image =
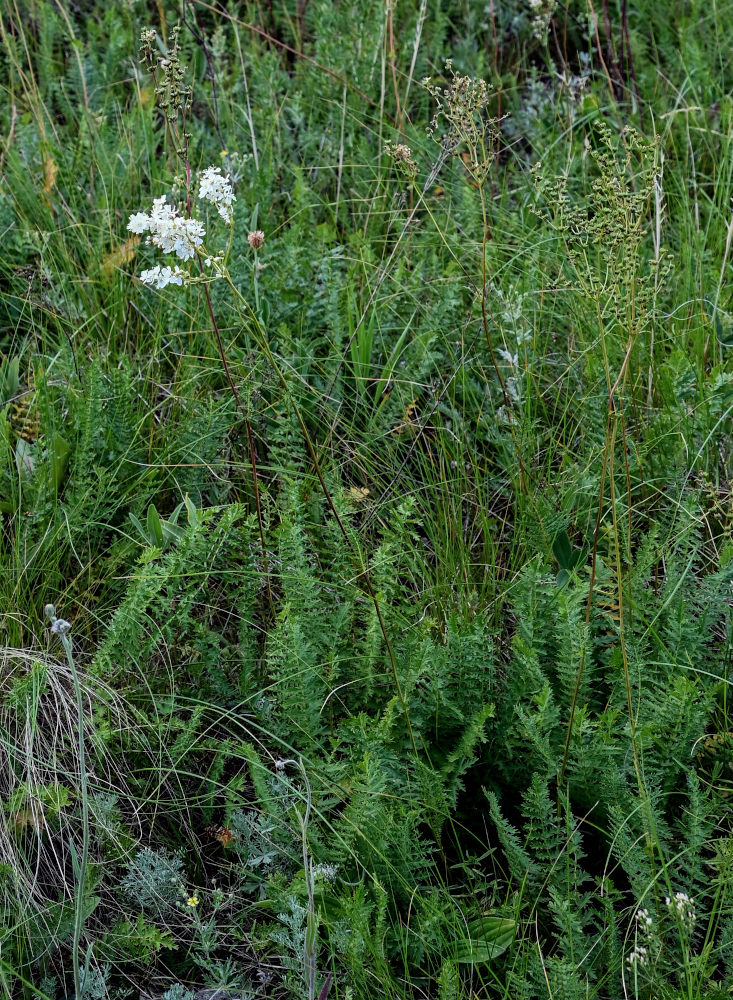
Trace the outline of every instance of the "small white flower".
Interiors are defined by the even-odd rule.
[[[233,215],[231,205],[237,199],[233,192],[229,175],[223,175],[220,167],[210,166],[201,172],[198,197],[202,200],[210,201],[215,205],[220,216],[226,221],[230,223]]]
[[[179,215],[175,207],[167,204],[165,195],[155,199],[150,214],[138,213],[131,215],[127,229],[134,233],[149,232],[148,241],[166,253],[174,253],[182,260],[191,259],[203,241],[205,230],[201,222],[192,218],[185,218]]]
[[[170,284],[182,285],[188,276],[185,271],[177,266],[173,268],[166,266],[157,266],[141,272],[140,279],[144,284],[155,285],[159,290]]]
[[[127,228],[131,232],[137,234],[141,234],[148,231],[150,227],[150,216],[145,213],[140,212],[132,215],[130,217]]]

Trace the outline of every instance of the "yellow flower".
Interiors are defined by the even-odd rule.
[[[197,896],[193,895],[194,896],[189,897],[187,901],[187,905],[191,907],[197,906],[199,901]]]

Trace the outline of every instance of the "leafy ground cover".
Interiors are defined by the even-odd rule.
[[[732,640],[733,510],[731,498],[733,155],[731,4],[509,0],[210,3],[9,1],[0,12],[3,99],[0,108],[0,985],[9,998],[227,998],[509,1000],[544,998],[725,998],[733,985],[733,728],[728,712]]]

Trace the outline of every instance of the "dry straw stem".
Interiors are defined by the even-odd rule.
[[[75,805],[80,796],[81,770],[77,736],[81,725],[89,764],[87,777],[92,824],[99,830],[105,826],[98,796],[115,795],[132,799],[116,755],[102,740],[94,720],[103,715],[109,732],[140,733],[132,708],[108,684],[77,669],[78,684],[84,711],[80,720],[71,665],[49,654],[2,646],[0,654],[0,796],[7,807],[0,811],[0,864],[7,865],[31,910],[40,912],[47,906],[49,887],[64,887],[65,894],[71,896],[69,842],[77,843],[81,835]],[[33,830],[34,837],[20,836]]]

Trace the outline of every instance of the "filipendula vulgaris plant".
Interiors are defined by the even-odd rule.
[[[595,324],[595,341],[584,345],[591,376],[599,353],[605,429],[599,462],[598,500],[591,546],[591,564],[584,618],[586,630],[590,623],[597,575],[599,538],[606,531],[610,540],[618,613],[618,637],[631,751],[645,833],[645,848],[653,872],[664,866],[663,848],[644,776],[637,731],[638,704],[633,704],[628,631],[631,624],[634,510],[626,412],[641,407],[642,401],[634,398],[635,389],[643,384],[639,357],[646,345],[650,376],[653,368],[653,331],[656,298],[670,265],[657,239],[655,256],[646,263],[643,251],[649,211],[654,202],[660,160],[657,140],[649,142],[629,126],[616,136],[605,122],[597,122],[585,146],[596,172],[587,197],[570,197],[567,176],[545,178],[540,163],[532,168],[541,202],[535,211],[557,233],[562,248],[559,284],[574,290],[589,303]],[[575,684],[572,692],[562,759],[556,775],[559,796],[563,791],[576,715],[582,708],[580,695],[588,647],[584,642],[578,651]],[[618,498],[616,459],[623,455],[621,475],[626,497]],[[633,969],[641,968],[649,953],[638,952]],[[642,443],[643,428],[637,420],[637,446]],[[626,524],[619,522],[625,504]]]
[[[255,448],[249,412],[239,395],[230,370],[210,296],[207,269],[212,269],[216,277],[228,277],[227,263],[234,233],[233,203],[236,199],[229,175],[223,174],[220,167],[210,166],[200,173],[197,195],[200,203],[210,202],[217,210],[218,214],[229,226],[229,241],[226,250],[218,255],[206,252],[204,245],[206,230],[203,223],[193,215],[194,187],[189,155],[190,134],[186,129],[193,91],[185,81],[186,73],[181,61],[178,38],[179,30],[177,26],[171,33],[171,47],[164,58],[153,52],[156,35],[152,29],[142,30],[140,42],[141,57],[153,74],[158,105],[165,117],[166,127],[176,155],[184,167],[183,205],[169,205],[165,195],[155,199],[150,211],[131,214],[127,229],[134,234],[147,234],[146,240],[164,253],[187,264],[183,269],[178,263],[158,265],[140,272],[140,280],[159,289],[168,285],[203,284],[206,303],[226,378],[235,401],[244,419],[248,442],[265,580],[270,608],[274,615],[274,610],[262,515]]]
[[[189,156],[190,135],[185,129],[191,103],[191,88],[185,84],[185,72],[181,63],[177,31],[173,31],[171,48],[164,58],[153,53],[154,31],[147,29],[141,33],[141,56],[154,75],[159,105],[165,116],[166,127],[184,172],[182,204],[169,204],[165,196],[156,198],[150,211],[132,213],[127,228],[135,234],[146,235],[148,243],[173,259],[170,263],[158,264],[141,272],[139,280],[158,289],[173,285],[201,285],[206,306],[227,382],[246,428],[265,581],[271,614],[275,615],[261,505],[254,439],[248,412],[233,379],[210,294],[210,283],[215,280],[224,281],[231,292],[244,325],[269,365],[291,405],[320,485],[344,543],[357,564],[357,570],[373,604],[384,639],[396,692],[413,751],[417,757],[417,747],[391,641],[386,628],[377,595],[371,583],[367,565],[344,524],[325,481],[316,450],[299,407],[289,391],[289,384],[269,345],[266,326],[266,310],[261,306],[258,287],[259,267],[258,255],[265,242],[265,231],[257,229],[248,234],[248,243],[253,252],[254,306],[242,293],[232,277],[229,265],[235,222],[233,205],[236,200],[231,177],[218,167],[208,167],[199,176],[197,190],[194,185]],[[207,234],[205,226],[194,214],[194,202],[212,204],[229,228],[227,248],[219,253],[206,244]]]

